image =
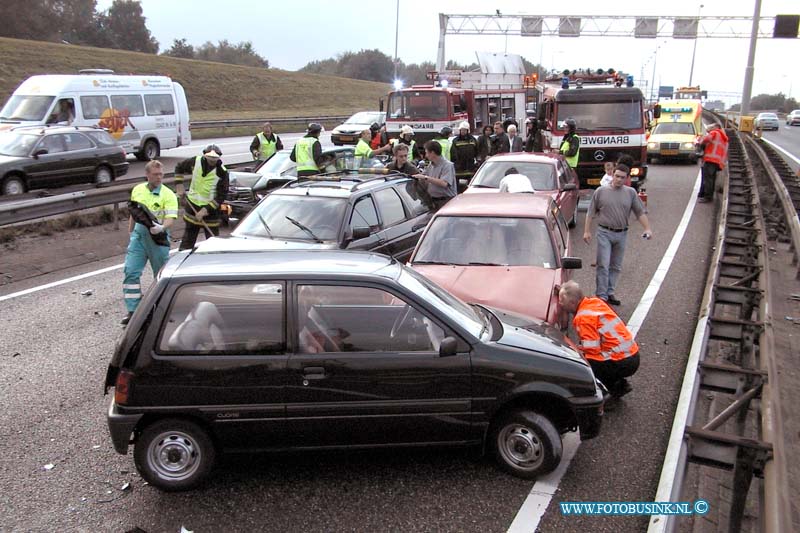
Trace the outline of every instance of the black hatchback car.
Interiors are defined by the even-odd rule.
[[[269,239],[269,243],[256,245],[270,247],[276,250],[297,249],[341,249],[374,251],[393,256],[404,262],[409,258],[431,215],[430,207],[419,196],[413,179],[403,174],[390,174],[377,176],[342,173],[337,176],[329,175],[300,179],[270,193],[243,219],[232,233],[230,238],[251,239]]]
[[[7,195],[20,194],[35,188],[64,186],[72,183],[89,181],[99,185],[104,185],[127,173],[126,153],[105,130],[89,127],[57,126],[28,126],[0,132],[0,193]]]
[[[556,469],[562,457],[561,433],[578,429],[583,440],[597,436],[601,425],[604,392],[587,363],[556,330],[540,322],[483,306],[467,305],[397,261],[379,254],[332,251],[275,252],[230,241],[227,250],[181,252],[170,260],[137,309],[114,350],[104,387],[115,388],[107,418],[114,449],[124,455],[133,443],[135,465],[145,480],[165,491],[193,489],[210,472],[219,453],[226,451],[351,448],[434,445],[474,445],[490,449],[501,468],[518,477],[533,478]]]

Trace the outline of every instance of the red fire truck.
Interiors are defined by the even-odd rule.
[[[485,125],[492,125],[495,121],[516,120],[521,126],[525,117],[526,89],[523,85],[524,72],[511,75],[504,75],[504,79],[493,79],[479,72],[446,71],[429,73],[432,85],[416,85],[406,88],[399,88],[389,93],[386,111],[386,129],[390,137],[397,137],[405,124],[414,129],[417,144],[431,139],[445,126],[450,126],[455,134],[458,130],[458,125],[463,121],[469,122],[472,132],[479,133]]]
[[[542,131],[546,148],[558,150],[563,137],[567,132],[565,120],[572,117],[577,123],[577,133],[581,138],[578,169],[581,186],[598,186],[604,173],[603,164],[608,161],[615,161],[624,153],[633,158],[634,166],[631,171],[631,182],[636,189],[646,177],[647,169],[646,163],[647,147],[645,136],[648,121],[646,101],[640,89],[633,86],[633,77],[622,75],[611,69],[594,71],[565,71],[561,74],[549,76],[537,85],[537,125]]]

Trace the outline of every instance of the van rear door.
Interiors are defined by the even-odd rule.
[[[178,121],[177,130],[178,135],[177,146],[189,145],[191,142],[191,135],[189,127],[189,113],[188,104],[185,92],[182,86],[178,82],[173,82],[173,86],[176,102],[176,112]]]

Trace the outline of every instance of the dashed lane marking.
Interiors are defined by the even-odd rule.
[[[506,533],[531,533],[535,532],[550,503],[566,471],[580,444],[580,440],[576,432],[565,434],[563,441],[563,451],[562,462],[554,472],[537,480]],[[701,182],[701,174],[699,171],[687,206],[669,245],[648,286],[628,322],[628,327],[633,335],[636,336],[649,312],[683,239],[695,206]]]

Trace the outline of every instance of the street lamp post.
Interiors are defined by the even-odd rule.
[[[393,80],[397,80],[398,55],[398,48],[399,26],[399,0],[397,0],[396,7],[396,32],[395,43],[394,66],[394,75]]]
[[[653,100],[657,98],[657,92],[655,91],[656,87],[655,84],[656,80],[655,79],[657,60],[657,54],[660,47],[665,43],[661,42],[663,43],[657,45],[654,53],[653,64],[653,71],[651,81],[650,100]]]
[[[693,72],[695,61],[696,50],[697,40],[697,33],[694,40],[692,59],[691,62],[689,84],[688,84],[691,88],[693,79]],[[696,22],[697,26],[696,31],[699,30],[700,18],[700,12],[704,5],[700,4],[698,11],[697,20]]]

